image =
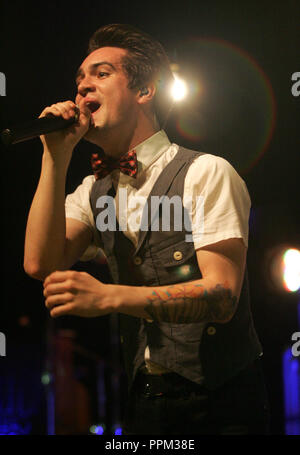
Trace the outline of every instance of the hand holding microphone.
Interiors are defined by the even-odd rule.
[[[39,118],[26,123],[13,126],[2,131],[1,136],[2,141],[5,145],[9,145],[28,140],[40,136],[45,147],[48,140],[52,143],[57,139],[64,142],[67,136],[70,142],[70,146],[73,148],[89,128],[91,120],[91,112],[84,104],[78,105],[71,101],[58,103],[44,109]],[[46,141],[43,135],[47,135]],[[48,135],[48,133],[55,133],[55,134]]]
[[[84,103],[77,105],[71,101],[67,101],[54,104],[51,106],[44,109],[38,119],[50,118],[56,120],[58,119],[63,121],[66,125],[62,129],[54,130],[49,134],[41,134],[40,138],[45,148],[49,150],[54,154],[57,148],[58,151],[65,150],[73,150],[76,145],[83,136],[85,135],[89,128],[91,123],[91,112]]]

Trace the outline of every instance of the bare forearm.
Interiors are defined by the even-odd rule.
[[[237,296],[234,295],[228,283],[214,283],[207,279],[202,279],[196,281],[168,286],[158,287],[143,287],[139,288],[123,286],[119,288],[120,302],[117,311],[122,313],[153,320],[159,322],[185,323],[198,322],[228,322],[234,313],[237,303]]]
[[[84,316],[99,316],[111,313],[119,313],[160,322],[175,323],[204,323],[208,322],[227,323],[231,320],[236,310],[243,281],[246,257],[246,250],[238,239],[228,239],[220,245],[210,246],[209,250],[197,250],[197,258],[203,278],[198,280],[171,285],[154,287],[105,284],[95,279],[88,274],[74,271],[56,272],[48,276],[44,284],[45,288],[46,305],[50,310],[51,316],[56,317],[69,314]]]
[[[38,185],[30,210],[27,223],[25,242],[24,269],[31,275],[40,275],[47,274],[61,266],[65,244],[65,210],[64,206],[65,198],[65,184],[67,167],[67,163],[62,163],[54,162],[51,156],[44,152],[42,163],[42,169],[40,179]]]

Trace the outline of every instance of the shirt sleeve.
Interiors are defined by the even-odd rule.
[[[186,200],[192,200],[189,212],[192,225],[192,239],[194,242],[195,249],[214,243],[231,238],[241,238],[248,248],[249,218],[251,203],[250,197],[245,183],[230,163],[223,158],[209,154],[198,156],[198,158],[191,164],[186,176],[184,190],[184,205],[186,206]]]
[[[65,210],[66,218],[71,218],[80,221],[88,226],[91,230],[93,234],[93,238],[92,242],[81,257],[80,260],[83,261],[88,261],[95,258],[99,251],[100,246],[99,243],[99,238],[95,226],[94,219],[90,204],[90,193],[95,180],[94,175],[89,175],[83,179],[82,183],[78,186],[74,192],[66,196],[65,205]]]

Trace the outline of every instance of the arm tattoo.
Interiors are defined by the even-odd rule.
[[[198,322],[224,322],[231,317],[237,304],[237,297],[232,295],[230,288],[225,285],[218,284],[213,288],[208,291],[199,284],[187,284],[183,285],[176,285],[170,286],[165,290],[153,290],[152,294],[148,297],[148,303],[144,309],[154,321],[161,322],[185,323]]]

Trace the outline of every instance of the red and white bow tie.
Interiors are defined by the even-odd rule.
[[[125,174],[135,178],[137,174],[137,160],[136,153],[134,150],[128,152],[123,155],[118,159],[113,159],[107,156],[102,152],[97,152],[92,154],[91,161],[93,172],[95,176],[96,180],[103,178],[109,174],[115,169],[120,169],[121,172]]]

